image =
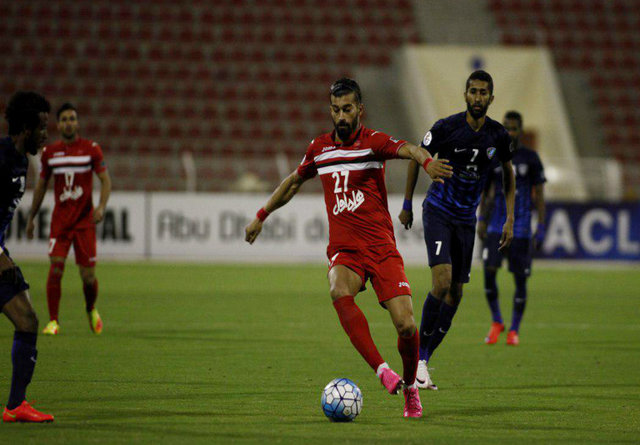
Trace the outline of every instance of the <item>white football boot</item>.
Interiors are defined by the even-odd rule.
[[[426,360],[420,360],[418,364],[416,379],[417,384],[418,388],[432,390],[438,390],[437,386],[433,383],[431,379],[427,368],[427,364]]]

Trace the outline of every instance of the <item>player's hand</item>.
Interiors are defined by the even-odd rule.
[[[27,222],[26,231],[26,235],[28,240],[32,240],[34,237],[35,224],[34,223],[33,218],[29,217]]]
[[[500,241],[499,250],[502,251],[510,245],[512,241],[513,237],[513,219],[507,218],[507,219],[503,227],[502,235]]]
[[[411,228],[413,220],[413,212],[408,210],[407,210],[402,209],[399,215],[399,219],[400,221],[407,230]]]
[[[245,239],[249,244],[253,244],[256,239],[262,230],[263,222],[256,218],[249,224],[245,228]]]
[[[545,225],[540,223],[537,227],[534,237],[534,247],[536,251],[540,251],[545,237],[546,231],[546,227]]]
[[[449,160],[445,159],[438,159],[430,162],[427,166],[426,171],[433,181],[436,182],[444,183],[444,178],[450,178],[453,174],[453,167],[449,164]]]
[[[479,238],[483,241],[485,241],[487,236],[487,224],[486,220],[478,220],[477,225],[477,233]]]
[[[104,207],[100,206],[99,206],[94,209],[93,218],[94,223],[100,223],[104,218],[104,211],[105,213]]]

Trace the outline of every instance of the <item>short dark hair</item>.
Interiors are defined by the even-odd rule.
[[[487,82],[490,94],[493,94],[493,90],[494,88],[493,84],[493,80],[490,74],[483,70],[475,70],[469,77],[466,82],[466,86],[465,91],[469,90],[470,82],[473,80],[478,80]]]
[[[5,111],[5,118],[8,123],[8,131],[9,135],[17,135],[26,129],[36,129],[40,123],[39,112],[49,113],[51,108],[49,102],[41,95],[35,92],[29,91],[17,91],[10,99]]]
[[[518,121],[520,129],[523,125],[523,121],[521,113],[511,110],[513,111],[507,111],[505,114],[504,119],[510,119]]]
[[[77,110],[75,106],[69,102],[65,103],[59,107],[56,113],[56,120],[59,120],[60,116],[64,111],[71,110],[75,111],[77,114]]]
[[[344,77],[335,81],[330,88],[330,96],[340,97],[347,94],[351,93],[355,93],[355,98],[358,103],[362,103],[362,95],[361,90],[358,84],[355,80],[348,78]]]

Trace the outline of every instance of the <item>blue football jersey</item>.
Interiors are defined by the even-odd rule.
[[[466,113],[462,112],[437,121],[423,139],[421,146],[429,151],[432,156],[438,155],[438,159],[448,159],[453,169],[453,177],[444,180],[444,184],[433,182],[429,188],[425,202],[441,210],[455,219],[475,223],[476,211],[492,160],[497,159],[501,162],[508,162],[512,157],[511,140],[503,125],[487,116],[484,124],[478,131],[474,131],[466,120]]]
[[[0,246],[4,248],[5,236],[6,230],[10,223],[24,193],[26,186],[26,178],[28,166],[28,161],[27,156],[18,152],[10,137],[0,138]]]
[[[516,180],[514,238],[529,238],[531,234],[532,196],[532,188],[536,185],[546,182],[543,167],[537,152],[525,147],[519,147],[514,153],[512,161]],[[496,186],[492,212],[487,230],[490,233],[501,233],[506,217],[506,205],[502,177],[502,167],[495,162],[486,187],[491,183]]]

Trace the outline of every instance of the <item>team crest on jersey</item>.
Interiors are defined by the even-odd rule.
[[[526,176],[526,175],[528,171],[528,165],[526,164],[520,164],[517,166],[520,176]]]
[[[428,131],[424,137],[423,141],[423,145],[426,146],[427,146],[431,143],[432,139],[432,135],[430,131]]]
[[[489,147],[487,150],[487,157],[490,159],[492,159],[496,152],[496,148],[494,147]]]

